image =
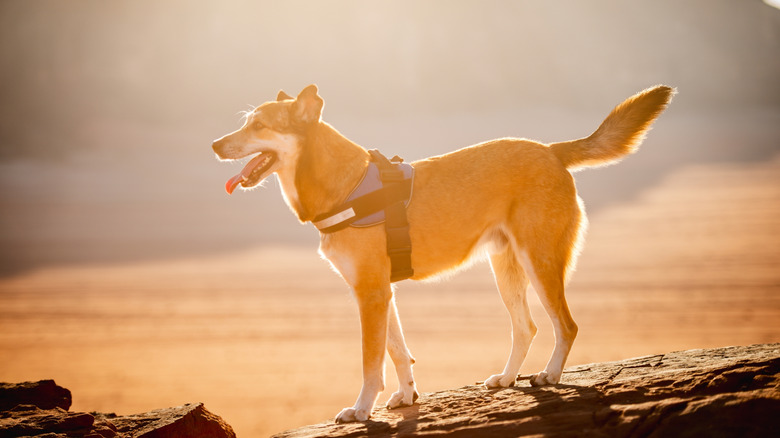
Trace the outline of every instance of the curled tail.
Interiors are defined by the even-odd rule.
[[[636,150],[644,139],[653,122],[667,106],[676,90],[670,87],[659,85],[645,90],[627,99],[616,107],[612,111],[593,134],[583,139],[549,144],[549,147],[556,156],[568,169],[573,170],[586,167],[601,166],[613,163]]]

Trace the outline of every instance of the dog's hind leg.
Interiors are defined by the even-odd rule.
[[[395,297],[390,301],[388,321],[388,334],[387,349],[394,363],[399,382],[399,389],[391,396],[386,405],[390,409],[406,406],[411,406],[418,397],[412,370],[412,366],[415,362],[405,342],[395,300]]]
[[[526,356],[537,330],[529,310],[526,293],[528,280],[514,252],[510,246],[506,246],[502,251],[491,256],[490,262],[501,297],[511,317],[512,335],[512,346],[510,355],[502,373],[491,376],[483,383],[487,388],[513,386],[518,372]]]
[[[388,314],[392,293],[389,282],[384,284],[370,287],[360,286],[354,288],[355,296],[358,304],[360,316],[362,339],[363,373],[363,386],[354,406],[344,409],[336,416],[335,421],[339,423],[358,421],[366,421],[370,416],[379,393],[384,390],[384,361],[387,338]]]
[[[567,263],[564,257],[534,258],[540,256],[533,254],[522,253],[520,260],[541,302],[553,325],[555,337],[555,347],[544,371],[532,376],[530,380],[531,385],[538,386],[549,384],[557,384],[560,380],[564,366],[578,331],[578,328],[572,317],[564,295],[565,274]]]

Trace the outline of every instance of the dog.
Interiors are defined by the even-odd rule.
[[[512,349],[503,371],[483,381],[487,388],[512,387],[537,330],[529,310],[525,289],[532,285],[554,326],[555,347],[545,369],[529,378],[533,386],[557,384],[578,331],[563,292],[582,245],[587,220],[571,173],[578,169],[612,164],[637,149],[654,121],[668,105],[677,90],[661,84],[638,93],[616,106],[592,135],[576,140],[547,144],[516,138],[497,139],[411,163],[414,169],[413,196],[406,209],[411,243],[412,280],[426,279],[451,271],[478,255],[487,255],[501,296],[511,316]],[[314,218],[339,206],[360,182],[369,164],[370,154],[321,119],[324,102],[312,84],[293,97],[281,91],[275,101],[266,102],[247,114],[243,127],[214,141],[212,147],[220,160],[234,160],[254,156],[238,174],[228,180],[226,188],[229,193],[239,186],[252,189],[273,173],[277,175],[285,202],[301,223],[312,222]],[[386,349],[395,365],[400,387],[385,404],[390,409],[414,404],[418,396],[412,369],[414,360],[404,340],[390,279],[390,260],[385,249],[387,239],[383,225],[366,227],[348,227],[332,233],[320,233],[319,252],[352,288],[359,310],[362,334],[363,385],[354,406],[343,409],[334,419],[338,423],[369,420],[379,394],[384,388],[384,353]]]

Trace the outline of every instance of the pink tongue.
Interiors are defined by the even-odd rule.
[[[242,174],[241,176],[240,174],[233,177],[228,180],[225,187],[228,194],[232,194],[232,193],[242,180]]]
[[[227,181],[225,187],[228,194],[232,194],[236,187],[243,182],[245,178],[248,178],[251,173],[259,164],[263,162],[266,157],[261,152],[261,154],[252,159],[241,171],[240,173],[234,176]]]

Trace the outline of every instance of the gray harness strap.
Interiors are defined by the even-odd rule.
[[[399,281],[414,276],[411,260],[412,247],[409,232],[409,225],[406,213],[406,206],[402,200],[398,200],[388,195],[386,199],[385,212],[385,226],[387,241],[387,253],[391,261],[391,282]],[[381,179],[384,187],[388,187],[391,191],[397,187],[400,191],[404,180],[404,175],[396,163],[403,162],[397,155],[390,161],[377,150],[370,150],[372,158],[379,168]]]
[[[411,196],[413,176],[413,169],[408,164],[402,164],[407,168],[402,170],[401,159],[397,156],[389,160],[377,150],[370,150],[371,164],[377,166],[382,187],[354,198],[350,196],[346,202],[330,212],[315,217],[312,223],[323,233],[332,233],[350,226],[367,226],[361,220],[373,217],[380,217],[376,224],[381,223],[381,216],[384,216],[387,245],[387,252],[391,262],[391,283],[412,277],[414,273],[411,262],[411,240],[409,234],[409,225],[406,214],[406,206]],[[368,225],[374,224],[374,221],[369,221]]]

